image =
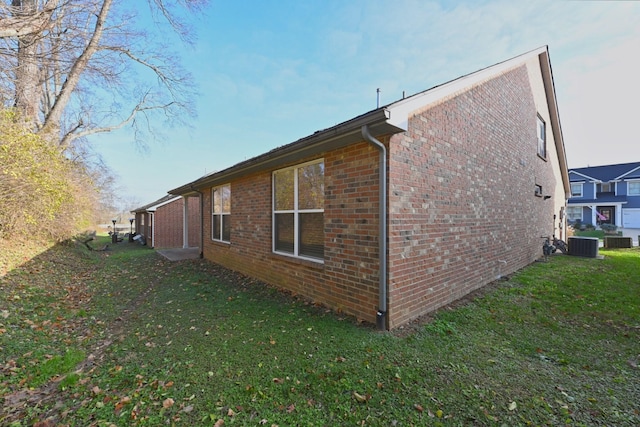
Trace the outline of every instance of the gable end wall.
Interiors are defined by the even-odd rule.
[[[550,131],[547,140],[548,161],[537,157],[536,115],[548,116],[548,112],[536,105],[526,66],[522,66],[418,113],[410,119],[408,132],[392,137],[390,153],[389,270],[389,321],[392,328],[447,304],[504,275],[509,274],[533,262],[541,253],[542,235],[550,235],[553,229],[554,201],[534,196],[534,184],[542,185],[544,194],[556,194],[557,186],[563,183],[556,178],[557,157]],[[556,203],[563,205],[562,191]]]

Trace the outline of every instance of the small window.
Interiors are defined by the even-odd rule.
[[[612,192],[611,183],[607,182],[608,183],[601,183],[600,186],[600,192]]]
[[[546,138],[546,124],[539,115],[537,118],[537,138],[538,142],[537,151],[538,155],[546,160],[547,155]]]
[[[230,185],[229,184],[212,189],[212,239],[217,241],[230,242]]]
[[[628,195],[636,196],[640,196],[640,181],[629,181],[628,184]]]
[[[571,186],[571,197],[582,197],[583,195],[583,184],[581,183],[572,183]]]
[[[273,251],[299,257],[322,260],[324,256],[324,162],[316,161],[291,168],[280,170],[273,173]]]

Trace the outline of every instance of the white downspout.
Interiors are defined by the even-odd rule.
[[[364,125],[361,129],[361,132],[366,141],[377,147],[380,153],[379,168],[379,234],[378,238],[379,242],[379,301],[376,319],[377,329],[382,330],[387,330],[387,295],[388,291],[387,276],[387,179],[386,166],[387,162],[386,147],[379,141],[370,134],[368,126]]]

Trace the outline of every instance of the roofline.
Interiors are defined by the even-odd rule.
[[[618,180],[624,178],[625,176],[630,174],[640,169],[640,166],[637,167],[615,178],[614,179],[614,180]]]
[[[156,201],[130,211],[131,213],[150,212],[154,211],[158,208],[178,200],[181,197],[176,195],[168,199],[164,200],[167,196],[164,197]]]
[[[499,63],[461,77],[391,104],[387,108],[391,111],[390,123],[403,128],[407,128],[410,113],[420,108],[424,108],[471,86],[476,85],[493,78],[498,74],[502,73],[521,65],[531,58],[538,57],[540,68],[542,74],[546,98],[548,103],[552,129],[562,176],[564,189],[567,197],[570,193],[570,186],[566,153],[560,121],[555,88],[548,50],[548,46],[543,46]]]
[[[538,57],[551,119],[551,124],[566,197],[570,194],[570,186],[564,141],[562,134],[552,73],[547,46],[543,46],[510,59],[472,73],[369,112],[327,129],[316,132],[311,135],[253,158],[168,191],[169,195],[198,196],[198,190],[217,185],[225,184],[232,179],[251,173],[281,166],[285,163],[298,161],[304,158],[362,141],[361,128],[366,125],[374,137],[399,133],[407,130],[410,115],[417,110],[428,106],[469,87],[483,82],[524,63],[531,58]]]
[[[573,170],[568,171],[578,175],[579,175],[592,182],[600,182],[600,180],[595,178]]]
[[[540,63],[540,68],[542,73],[546,96],[550,111],[551,124],[563,181],[566,197],[570,196],[570,183],[568,173],[568,165],[565,147],[560,120],[558,105],[549,54],[547,45],[534,51],[538,56]]]
[[[226,169],[198,179],[169,191],[169,194],[185,196],[194,196],[198,194],[198,190],[225,183],[237,177],[271,168],[278,167],[282,164],[301,160],[307,157],[319,154],[349,145],[363,140],[361,133],[362,126],[367,125],[373,134],[377,136],[399,133],[407,130],[389,123],[390,114],[387,108],[382,107],[322,131],[318,131],[311,135],[248,160],[244,161]]]
[[[416,110],[440,101],[445,98],[470,87],[494,78],[497,74],[505,72],[515,67],[520,65],[528,59],[546,52],[546,46],[525,53],[485,68],[479,70],[426,90],[392,103],[387,106],[392,112],[390,122],[406,129],[408,122],[409,114]]]

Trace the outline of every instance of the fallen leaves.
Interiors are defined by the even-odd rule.
[[[174,404],[175,403],[174,399],[170,398],[167,398],[163,401],[162,406],[164,409],[168,409],[172,407]]]

